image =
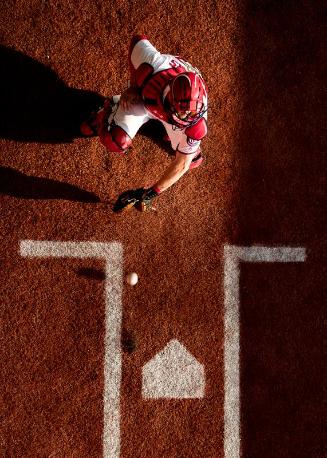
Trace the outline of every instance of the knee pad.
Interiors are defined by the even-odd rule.
[[[110,130],[101,135],[100,136],[100,141],[106,148],[110,152],[116,152],[122,154],[124,154],[129,147],[133,144],[131,139],[125,131],[119,126],[113,125]]]

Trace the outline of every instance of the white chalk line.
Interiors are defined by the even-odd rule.
[[[89,257],[104,259],[106,263],[105,296],[106,312],[105,361],[104,373],[105,377],[103,453],[105,458],[119,458],[120,452],[120,397],[121,375],[121,347],[120,340],[122,307],[121,303],[122,291],[122,247],[120,243],[74,242],[31,241],[21,241],[20,248],[21,255],[27,257],[66,257],[85,258]],[[239,355],[240,348],[239,297],[239,262],[305,262],[305,248],[279,247],[275,248],[261,247],[240,247],[226,245],[224,249],[224,280],[225,302],[225,318],[224,322],[225,338],[224,370],[225,374],[224,425],[224,448],[225,458],[240,458],[240,378]]]
[[[104,458],[119,458],[120,454],[120,396],[122,369],[121,331],[122,313],[123,251],[121,242],[102,243],[98,242],[67,242],[22,240],[20,244],[20,254],[25,257],[39,257],[43,258],[48,257],[95,258],[105,260],[105,334],[104,383],[104,409],[103,454]]]
[[[224,454],[225,458],[240,458],[241,454],[240,411],[240,319],[239,311],[240,305],[240,262],[304,262],[306,258],[306,252],[304,248],[282,247],[268,247],[258,246],[244,247],[229,245],[225,245],[224,250],[224,333],[224,449]]]

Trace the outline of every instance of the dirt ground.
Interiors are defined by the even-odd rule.
[[[327,456],[326,417],[326,172],[325,113],[323,101],[325,43],[322,38],[327,9],[322,1],[265,0],[168,2],[57,0],[9,0],[0,7],[1,60],[0,175],[0,242],[1,372],[0,379],[1,457],[61,457],[216,458],[223,457],[226,432],[224,421],[224,246],[304,247],[307,255],[305,263],[242,263],[240,279],[240,433],[242,458],[323,458]],[[156,211],[144,215],[136,211],[114,215],[109,202],[124,190],[154,183],[171,160],[160,139],[157,126],[147,127],[135,138],[131,152],[125,158],[106,153],[97,138],[80,139],[77,128],[82,118],[106,96],[122,93],[128,83],[128,48],[132,34],[145,33],[160,52],[180,55],[200,69],[209,87],[208,137],[202,143],[206,160],[203,166],[190,172],[157,200]],[[24,258],[19,251],[21,240],[63,242],[121,242],[123,249],[123,273],[137,271],[140,281],[134,288],[123,284],[121,333],[122,367],[119,397],[119,451],[104,452],[104,417],[106,308],[104,302],[106,271],[103,259]],[[205,369],[205,396],[194,399],[145,399],[142,395],[142,368],[173,339],[177,339]]]

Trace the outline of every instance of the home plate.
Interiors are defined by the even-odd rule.
[[[142,373],[142,393],[144,398],[167,398],[174,399],[197,398],[204,398],[205,382],[204,368],[188,350],[177,340],[173,339],[165,347],[143,366]]]

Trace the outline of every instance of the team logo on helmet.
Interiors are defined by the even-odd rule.
[[[206,105],[207,95],[205,84],[200,75],[194,72],[186,72],[178,75],[172,80],[169,86],[169,91],[167,95],[172,118],[175,124],[184,127],[192,125],[202,117],[207,109]]]

